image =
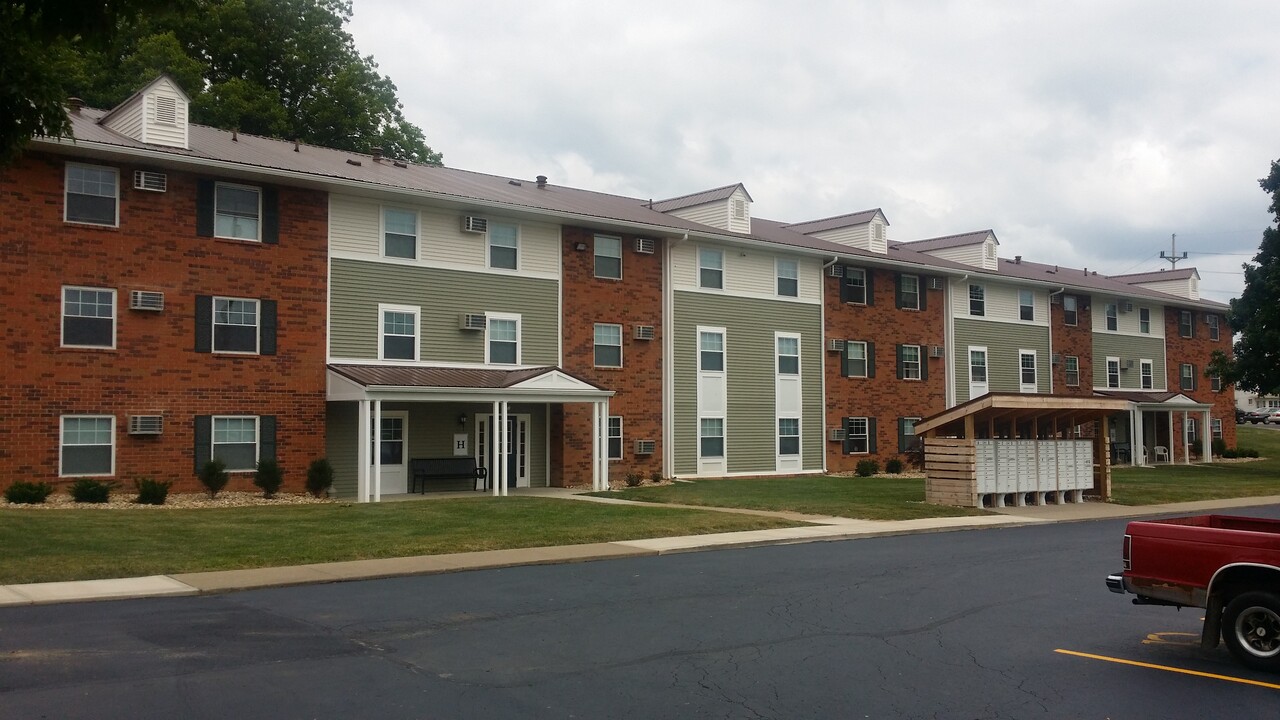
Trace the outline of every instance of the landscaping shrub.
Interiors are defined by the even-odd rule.
[[[625,480],[626,487],[636,487],[642,484],[643,480],[643,476],[637,472],[626,473]]]
[[[1212,453],[1216,456],[1223,457],[1227,447],[1225,440],[1221,438],[1214,438],[1211,443]]]
[[[1229,459],[1238,457],[1237,451],[1233,448],[1225,448],[1221,454],[1221,457]]]
[[[311,462],[308,468],[306,476],[306,489],[313,496],[318,498],[327,493],[333,482],[334,471],[327,458],[321,458]]]
[[[229,480],[229,475],[225,469],[225,463],[216,459],[208,460],[199,470],[199,479],[209,493],[210,499],[214,499],[218,493],[226,486]]]
[[[264,499],[272,499],[283,483],[283,471],[278,462],[272,458],[258,462],[253,483],[262,490]]]
[[[172,481],[159,481],[149,478],[140,478],[135,481],[135,487],[138,493],[135,503],[150,505],[162,505],[166,502],[169,491],[172,485]]]
[[[663,481],[662,473],[656,470],[650,473],[650,479],[651,483],[655,484],[659,484]]]
[[[70,494],[75,503],[108,503],[110,493],[115,483],[87,478],[80,478],[75,481],[70,488]]]
[[[902,472],[904,468],[904,464],[902,460],[898,458],[892,458],[886,462],[885,468],[888,473],[893,474],[898,474]]]
[[[861,477],[869,477],[878,473],[880,469],[879,461],[869,459],[858,462],[856,468],[856,474]]]
[[[19,481],[12,484],[5,492],[5,497],[8,502],[15,504],[37,504],[44,503],[46,499],[55,490],[51,484],[44,482],[33,482]]]
[[[1250,448],[1238,448],[1236,449],[1237,457],[1242,458],[1256,458],[1260,457],[1258,450]]]

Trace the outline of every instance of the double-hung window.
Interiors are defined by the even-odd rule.
[[[915,425],[922,418],[916,417],[903,417],[899,419],[899,452],[909,452],[915,450],[919,447],[919,439],[916,434]]]
[[[490,268],[514,270],[518,269],[518,242],[519,232],[518,225],[490,221],[487,228],[488,258]]]
[[[390,257],[408,259],[416,259],[417,255],[418,233],[418,214],[413,211],[391,208],[383,208],[383,228],[384,240],[383,253],[385,257]]]
[[[1215,314],[1207,314],[1205,318],[1208,326],[1209,334],[1209,339],[1213,341],[1218,341],[1220,337],[1219,316]]]
[[[1106,328],[1109,331],[1116,331],[1118,328],[1118,307],[1116,303],[1107,303],[1104,307]]]
[[[1222,380],[1220,375],[1210,375],[1211,386],[1211,390],[1215,392],[1220,392],[1222,389]]]
[[[698,248],[698,259],[699,287],[709,289],[724,289],[724,256],[721,250],[705,248]]]
[[[719,372],[724,370],[724,334],[717,332],[701,331],[699,335],[699,370]]]
[[[1182,338],[1190,338],[1194,337],[1194,324],[1193,326],[1194,315],[1192,311],[1180,311],[1179,320],[1179,333]]]
[[[386,360],[418,360],[419,344],[419,307],[380,305],[382,330],[381,335],[381,348],[380,358]]]
[[[1065,385],[1074,387],[1079,385],[1079,360],[1078,356],[1066,356],[1064,359]]]
[[[1192,364],[1181,364],[1180,369],[1180,389],[1193,391],[1196,389],[1195,366]]]
[[[800,454],[800,418],[778,418],[778,454],[792,456]]]
[[[1153,389],[1153,381],[1154,377],[1153,370],[1153,361],[1148,359],[1140,359],[1140,377],[1142,389]]]
[[[1223,439],[1222,430],[1222,420],[1219,418],[1211,418],[1211,437],[1214,439]]]
[[[700,418],[699,429],[699,455],[703,458],[715,458],[724,457],[724,418]]]
[[[623,456],[623,418],[620,416],[609,416],[607,422],[608,437],[607,440],[607,451],[609,459],[621,459]]]
[[[917,345],[899,345],[899,376],[901,379],[914,380],[922,380],[921,357],[921,346]]]
[[[1117,357],[1107,357],[1105,361],[1106,365],[1106,386],[1109,388],[1118,388],[1120,384],[1120,359]]]
[[[848,377],[872,377],[871,352],[872,344],[864,341],[855,341],[849,340],[845,345],[844,370],[843,374]]]
[[[798,297],[798,261],[779,258],[776,262],[776,287],[777,295],[783,297]]]
[[[239,299],[215,297],[213,301],[213,351],[218,352],[249,353],[257,353],[259,349],[259,301],[252,299]]]
[[[70,477],[114,474],[114,440],[115,416],[62,416],[61,421],[60,465],[59,474],[63,477]]]
[[[898,299],[898,306],[903,309],[920,310],[920,276],[903,274],[899,276]]]
[[[869,304],[868,279],[867,271],[861,268],[845,267],[843,284],[844,292],[844,302],[856,304]]]
[[[1143,334],[1150,334],[1151,313],[1150,308],[1143,307],[1139,309],[1139,331]]]
[[[601,235],[594,235],[594,276],[598,278],[621,280],[622,276],[622,241],[620,237]]]
[[[255,469],[258,461],[258,416],[213,416],[212,421],[212,457],[223,462],[227,471],[251,471]]]
[[[1020,320],[1029,322],[1035,320],[1034,295],[1033,291],[1024,289],[1019,291],[1019,314]]]
[[[869,427],[868,417],[850,417],[845,419],[846,429],[845,453],[854,454],[865,454],[870,452]]]
[[[799,357],[799,338],[794,336],[781,336],[776,339],[777,351],[777,373],[781,375],[796,375],[800,374]]]
[[[488,314],[487,319],[486,364],[519,364],[520,360],[520,316]]]
[[[1076,296],[1072,295],[1064,295],[1062,301],[1064,320],[1064,324],[1068,326],[1076,326],[1078,322],[1078,301]]]
[[[985,316],[985,286],[978,284],[969,284],[969,314],[972,316]]]
[[[596,323],[594,327],[594,365],[598,367],[622,367],[622,326],[618,324],[612,324]]]
[[[975,349],[971,348],[969,351],[969,378],[971,385],[976,383],[985,386],[988,378],[987,369],[987,353],[985,348],[981,349]]]
[[[116,297],[115,290],[77,287],[64,287],[62,294],[62,347],[73,347],[113,348],[115,344],[115,317]]]
[[[1035,351],[1031,350],[1019,350],[1020,388],[1020,392],[1027,393],[1034,393],[1038,391],[1037,370],[1037,355]]]
[[[69,222],[109,226],[118,226],[118,172],[115,168],[68,163],[66,167],[65,184],[64,219]]]
[[[215,187],[214,200],[214,237],[256,241],[260,240],[260,221],[262,209],[261,188],[218,182]]]

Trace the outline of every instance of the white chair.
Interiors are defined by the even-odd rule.
[[[1167,447],[1156,445],[1158,446],[1154,446],[1154,453],[1156,462],[1164,461],[1168,462],[1169,459]]]

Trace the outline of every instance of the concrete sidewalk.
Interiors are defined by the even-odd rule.
[[[111,579],[27,584],[0,586],[0,607],[146,597],[198,595],[249,589],[517,566],[589,561],[623,557],[652,556],[695,551],[838,540],[1021,525],[1174,514],[1197,514],[1233,508],[1280,504],[1280,495],[1135,507],[1095,503],[999,508],[991,515],[892,521],[875,521],[774,512],[698,506],[698,509],[772,516],[812,523],[802,527],[673,537],[588,544],[312,564],[308,565]],[[566,499],[663,507],[672,506],[608,498],[593,498],[564,491],[545,494]]]

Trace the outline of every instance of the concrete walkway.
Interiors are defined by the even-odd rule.
[[[891,521],[875,521],[745,509],[683,506],[704,510],[777,517],[811,524],[800,527],[574,545],[312,564],[308,565],[111,579],[0,586],[0,607],[130,598],[195,595],[259,588],[530,565],[578,562],[624,557],[652,556],[694,551],[861,538],[994,527],[1173,514],[1195,514],[1253,506],[1280,504],[1280,495],[1135,507],[1091,502],[1085,503],[996,509],[992,515]],[[520,494],[603,503],[668,508],[672,505],[589,497],[572,490],[549,488]]]

